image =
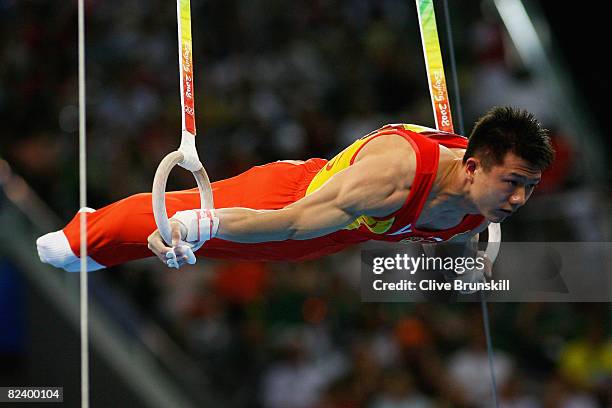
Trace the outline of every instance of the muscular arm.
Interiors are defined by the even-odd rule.
[[[352,165],[331,177],[322,187],[285,208],[274,210],[259,210],[244,208],[224,208],[214,210],[219,221],[216,237],[232,242],[249,243],[289,240],[303,240],[319,237],[342,229],[360,215],[385,216],[401,208],[408,195],[415,168],[414,152],[401,136],[392,135],[369,142],[360,152]],[[165,264],[167,252],[174,250],[165,244],[157,230],[148,237],[149,247]],[[181,239],[185,239],[187,231],[177,222],[171,220],[173,248],[178,245]],[[178,262],[184,262],[188,258],[182,257]],[[177,257],[182,254],[178,250]]]
[[[382,155],[375,155],[359,161],[335,175],[317,191],[282,209],[276,210],[255,210],[243,208],[227,208],[215,210],[220,220],[217,237],[230,241],[247,243],[285,240],[289,239],[302,240],[322,236],[341,229],[360,215],[384,216],[401,207],[409,191],[405,185],[406,175],[401,174],[401,166],[395,166],[389,162],[389,158]]]

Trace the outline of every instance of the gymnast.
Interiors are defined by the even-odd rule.
[[[329,161],[315,158],[304,161],[279,161],[255,167],[237,176],[212,183],[215,209],[200,210],[198,188],[166,193],[166,206],[171,217],[172,243],[165,243],[155,226],[150,193],[136,194],[87,214],[87,252],[88,270],[94,270],[156,255],[164,264],[176,268],[195,261],[195,256],[266,261],[298,261],[314,259],[340,251],[348,246],[371,240],[397,242],[468,242],[491,223],[502,222],[526,203],[554,155],[547,132],[531,113],[517,108],[494,107],[476,122],[469,138],[420,126],[405,124],[387,125],[357,140]],[[78,213],[62,230],[46,234],[36,241],[40,260],[68,271],[79,271],[80,245]]]

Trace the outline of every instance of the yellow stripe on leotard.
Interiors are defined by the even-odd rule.
[[[326,166],[320,169],[310,183],[306,191],[306,195],[310,194],[318,189],[334,175],[349,167],[351,159],[359,149],[361,147],[372,137],[368,136],[357,140],[337,155],[327,162]]]
[[[357,151],[375,135],[375,133],[364,137],[356,141],[333,158],[318,172],[309,185],[306,191],[306,195],[310,194],[318,189],[322,186],[334,175],[345,169],[351,165],[350,161]],[[377,220],[369,216],[361,215],[345,227],[345,229],[352,230],[364,225],[373,233],[382,234],[388,231],[394,222],[394,217],[384,220]]]
[[[386,126],[392,126],[396,127],[400,126],[404,128],[406,130],[411,131],[416,133],[433,132],[440,133],[440,131],[435,129],[419,125],[409,124],[392,124]]]

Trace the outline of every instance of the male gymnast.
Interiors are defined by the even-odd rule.
[[[468,241],[491,223],[502,222],[526,203],[540,179],[542,171],[552,163],[554,153],[547,133],[533,115],[523,110],[506,107],[495,107],[477,121],[469,138],[416,125],[401,124],[385,126],[357,140],[329,161],[315,158],[304,161],[279,161],[253,168],[235,177],[212,183],[215,210],[199,211],[199,193],[197,189],[166,193],[166,205],[171,217],[172,247],[165,244],[155,227],[150,193],[136,194],[88,214],[87,237],[88,270],[95,270],[155,255],[165,264],[176,268],[195,261],[195,256],[267,261],[298,261],[318,258],[365,241],[420,242]],[[64,229],[44,235],[36,241],[41,261],[69,271],[79,271],[80,259],[79,214]]]

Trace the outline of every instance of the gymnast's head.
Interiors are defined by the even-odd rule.
[[[526,203],[541,178],[542,171],[549,167],[554,158],[554,151],[547,130],[543,128],[534,115],[524,110],[507,107],[494,107],[477,121],[469,137],[469,142],[463,160],[463,166],[467,180],[468,196],[475,208],[491,222],[500,222],[516,211]]]

